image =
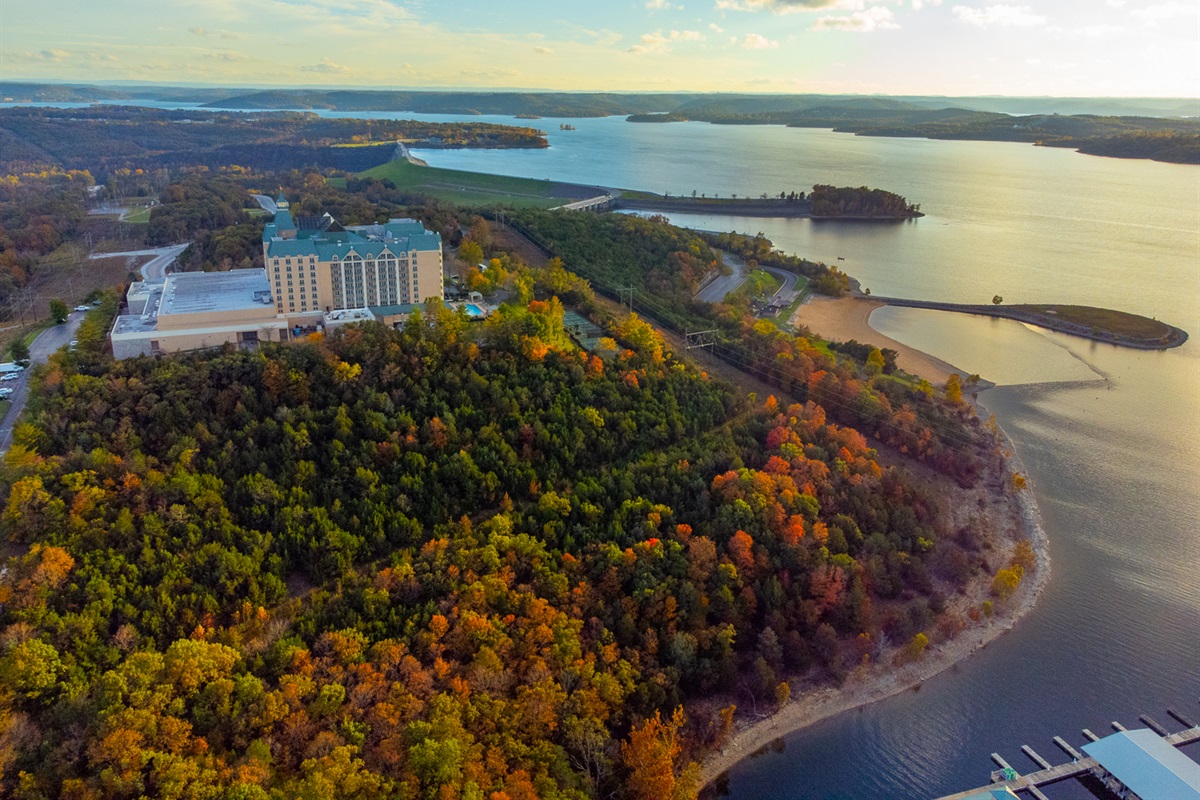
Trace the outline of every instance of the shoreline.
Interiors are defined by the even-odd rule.
[[[1030,539],[1036,558],[1036,568],[1024,577],[1012,598],[998,606],[994,615],[970,625],[953,638],[931,644],[921,657],[898,666],[893,661],[905,645],[893,646],[870,665],[853,670],[841,686],[828,685],[797,693],[793,700],[768,718],[738,724],[728,742],[701,762],[701,786],[707,789],[728,771],[770,745],[773,741],[845,712],[863,708],[906,691],[918,689],[926,681],[958,665],[1016,626],[1035,606],[1047,584],[1051,568],[1048,537],[1042,525],[1032,486],[1020,457],[1007,433],[1000,427],[1000,445],[1009,454],[1003,461],[1004,475],[1013,470],[1026,476],[1026,487],[1015,493],[994,487],[995,474],[986,476],[974,491],[992,503],[1000,541],[1006,548],[1006,558],[1020,539]],[[921,371],[902,367],[932,381],[930,371],[963,373],[950,364],[882,336],[866,324],[872,310],[885,304],[858,298],[828,299],[829,304],[851,299],[852,303],[808,315],[810,321],[850,309],[855,313],[842,315],[839,329],[819,328],[824,334],[851,333],[846,337],[864,340],[863,328],[875,343],[884,340],[890,346],[900,345],[901,356],[920,362]],[[981,574],[950,602],[961,608],[990,595],[991,574]],[[799,319],[807,303],[799,307],[793,319]],[[982,403],[976,404],[977,413],[987,410]]]
[[[882,334],[869,325],[871,312],[887,304],[864,296],[845,296],[837,298],[811,295],[797,308],[788,322],[795,327],[804,326],[818,335],[837,341],[857,340],[861,343],[870,343],[898,351],[897,365],[905,371],[928,380],[935,385],[943,385],[952,372],[965,378],[968,374],[951,364]]]

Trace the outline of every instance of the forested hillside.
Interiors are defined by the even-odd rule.
[[[675,711],[713,694],[767,706],[786,698],[785,676],[806,673],[838,678],[888,641],[903,642],[938,621],[944,594],[981,569],[928,493],[880,462],[861,434],[828,422],[823,407],[746,401],[671,357],[653,331],[632,316],[611,330],[625,345],[609,363],[576,349],[563,332],[560,302],[551,297],[507,307],[480,329],[436,305],[399,332],[367,326],[295,346],[113,363],[93,343],[55,358],[39,377],[30,418],[4,462],[3,531],[17,554],[0,584],[0,788],[23,797],[446,798],[692,798],[697,784],[690,759],[728,733],[733,711]]]
[[[772,322],[752,314],[744,298],[717,305],[692,301],[699,281],[718,268],[717,255],[709,243],[736,251],[747,258],[808,276],[820,290],[836,295],[846,289],[847,277],[835,268],[776,252],[767,238],[733,234],[703,235],[671,225],[661,218],[523,211],[513,217],[514,223],[567,263],[568,267],[592,282],[593,288],[619,300],[622,287],[634,288],[634,306],[681,335],[688,330],[715,330],[714,354],[801,401],[815,400],[834,418],[928,463],[967,486],[975,481],[982,467],[980,454],[971,442],[979,421],[965,408],[956,375],[945,402],[936,401],[927,383],[882,374],[882,353],[876,365],[834,360],[817,337],[787,333]]]
[[[228,166],[277,171],[317,166],[358,172],[385,162],[394,155],[394,140],[430,142],[443,147],[546,147],[545,137],[533,128],[480,123],[432,123],[407,120],[332,119],[298,112],[217,113],[199,110],[180,111],[116,106],[96,106],[82,109],[0,108],[0,173],[12,173],[50,168],[89,170],[103,181],[115,170],[206,167],[212,171]],[[378,146],[339,147],[334,145],[368,145],[374,141]]]

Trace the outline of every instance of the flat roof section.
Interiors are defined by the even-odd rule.
[[[1119,732],[1083,746],[1084,751],[1143,800],[1200,800],[1200,765],[1178,750],[1149,728]]]
[[[244,269],[224,272],[205,272],[173,273],[167,276],[158,310],[158,316],[255,309],[270,305],[273,309],[272,291],[264,269]]]

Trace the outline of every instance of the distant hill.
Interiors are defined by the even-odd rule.
[[[877,111],[955,107],[975,111],[1022,115],[1039,114],[1170,117],[1200,117],[1200,98],[1124,98],[980,97],[715,93],[632,93],[504,91],[445,91],[353,89],[298,89],[236,90],[208,87],[180,87],[149,85],[107,86],[0,82],[0,97],[9,102],[84,102],[143,101],[196,103],[222,109],[325,109],[349,111],[409,111],[419,113],[478,114],[584,117],[674,112],[701,117],[791,113],[819,107],[842,107]]]

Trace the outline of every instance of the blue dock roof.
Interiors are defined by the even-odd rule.
[[[1139,729],[1120,732],[1083,746],[1083,751],[1097,760],[1101,766],[1144,800],[1200,800],[1200,765],[1186,756],[1152,730]]]

